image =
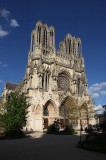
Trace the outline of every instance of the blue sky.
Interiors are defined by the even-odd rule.
[[[34,0],[0,0],[0,95],[3,89],[5,80],[12,82],[19,83],[24,75],[27,63],[28,58],[28,54],[30,47],[30,38],[31,32],[35,27],[36,22],[40,19],[43,23],[47,23],[49,26],[54,24],[55,30],[56,49],[58,49],[59,43],[62,39],[63,40],[67,33],[70,33],[77,38],[80,37],[82,41],[82,49],[83,55],[85,59],[85,66],[88,80],[89,88],[89,92],[94,100],[95,104],[99,109],[102,105],[106,104],[106,0],[67,0],[63,1],[57,0],[49,1],[51,0],[42,0],[38,1]]]

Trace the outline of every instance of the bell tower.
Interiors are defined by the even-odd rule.
[[[40,50],[40,53],[44,54],[53,53],[55,52],[55,30],[53,26],[48,27],[47,24],[42,24],[41,20],[40,22],[39,20],[36,24],[36,26],[34,30],[32,31],[31,36],[31,43],[30,52],[35,52],[35,50],[38,51],[36,50]]]

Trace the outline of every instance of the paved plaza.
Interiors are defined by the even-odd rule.
[[[79,135],[49,135],[42,133],[34,133],[29,135],[31,136],[26,138],[21,139],[9,140],[0,140],[0,160],[54,160],[52,159],[57,160],[106,160],[106,156],[105,154],[93,152],[81,149],[76,147],[77,143],[79,140]]]

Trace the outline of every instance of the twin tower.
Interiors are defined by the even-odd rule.
[[[47,24],[42,24],[41,20],[40,22],[39,20],[36,25],[36,26],[35,30],[32,31],[31,38],[31,51],[33,51],[39,48],[40,50],[41,48],[42,54],[49,54],[49,53],[51,54],[56,52],[55,49],[55,30],[54,26],[52,26],[48,27]],[[75,39],[75,37],[72,37],[71,34],[67,34],[66,39],[65,37],[64,41],[61,41],[59,47],[60,45],[60,50],[64,52],[62,53],[78,56],[82,56],[82,51],[81,42],[80,38]]]
[[[67,34],[63,41],[60,42],[58,51],[55,48],[55,30],[53,26],[48,27],[47,24],[43,24],[41,21],[37,21],[35,29],[31,32],[31,44],[29,53],[28,58],[28,63],[26,69],[25,75],[22,82],[20,84],[6,83],[4,89],[2,93],[2,97],[6,97],[11,91],[15,91],[15,89],[20,89],[26,96],[28,101],[31,105],[28,109],[27,124],[25,129],[29,130],[40,131],[47,128],[50,125],[57,119],[61,121],[61,127],[63,127],[64,123],[68,125],[71,123],[77,130],[80,126],[80,120],[76,119],[72,120],[68,119],[67,115],[62,114],[66,107],[72,107],[74,99],[80,105],[87,101],[88,107],[87,112],[91,105],[94,110],[93,102],[89,101],[88,88],[88,81],[86,75],[84,63],[84,58],[82,55],[82,47],[80,38],[76,38],[71,36],[71,34]],[[82,122],[82,126],[84,129],[87,125],[87,117],[86,115]],[[89,121],[93,125],[94,117],[94,112],[91,113]],[[84,109],[83,114],[87,113]]]
[[[52,26],[48,27],[47,24],[43,24],[41,21],[37,21],[35,29],[31,32],[31,45],[28,57],[28,63],[23,81],[20,85],[22,90],[30,102],[31,106],[29,108],[27,124],[27,129],[32,129],[37,131],[42,130],[54,122],[55,119],[60,119],[61,122],[63,122],[64,117],[61,116],[60,112],[61,108],[67,104],[71,106],[72,99],[76,99],[80,105],[84,102],[89,100],[88,91],[88,81],[86,75],[84,63],[84,58],[82,55],[82,47],[80,38],[76,38],[71,36],[71,34],[67,34],[63,41],[60,42],[58,51],[55,47],[55,28]],[[80,122],[76,122],[78,127],[79,123]],[[65,120],[69,123],[68,119]]]

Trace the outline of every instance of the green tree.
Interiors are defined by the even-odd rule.
[[[0,115],[0,126],[4,128],[7,134],[8,133],[12,133],[14,132],[17,136],[17,133],[20,134],[22,129],[26,124],[26,120],[27,116],[26,118],[28,112],[27,111],[28,106],[29,108],[29,103],[27,103],[26,98],[23,93],[22,93],[18,91],[14,91],[16,92],[11,92],[7,98],[6,97],[6,102],[3,104],[2,109],[2,113]]]
[[[92,100],[88,100],[90,101],[85,102],[81,105],[79,109],[82,120],[85,119],[87,120],[87,128],[89,126],[89,122],[90,118],[94,118],[94,104]]]

